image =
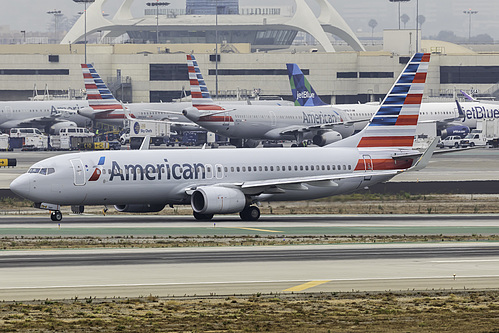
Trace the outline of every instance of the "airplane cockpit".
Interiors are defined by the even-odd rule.
[[[27,173],[34,174],[49,175],[55,173],[55,168],[30,168]]]

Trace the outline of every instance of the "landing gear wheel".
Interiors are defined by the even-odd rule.
[[[71,208],[72,213],[75,214],[83,214],[84,212],[84,206],[74,205],[72,205]]]
[[[214,215],[215,214],[203,214],[195,212],[193,212],[193,217],[194,215],[195,219],[200,220],[208,221],[212,219]]]
[[[255,221],[259,219],[260,215],[260,211],[258,207],[254,206],[248,206],[242,211],[239,214],[242,220],[247,221]]]
[[[51,214],[51,219],[52,221],[56,221],[57,222],[62,220],[62,213],[59,211],[53,211]]]

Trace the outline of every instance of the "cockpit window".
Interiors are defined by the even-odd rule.
[[[49,175],[53,173],[55,173],[55,168],[30,168],[28,171],[28,173],[38,173],[42,175]]]

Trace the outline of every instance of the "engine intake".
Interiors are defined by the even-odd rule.
[[[164,204],[155,204],[153,205],[149,204],[129,204],[125,205],[114,205],[115,209],[119,212],[136,213],[157,212],[161,211],[165,206]]]
[[[227,214],[241,212],[247,205],[247,200],[243,192],[237,189],[213,186],[204,186],[196,189],[191,196],[191,205],[194,211],[194,212],[202,214]]]
[[[312,140],[314,144],[318,145],[319,146],[324,146],[338,141],[342,139],[342,135],[338,132],[334,131],[329,131],[322,134],[315,135]]]

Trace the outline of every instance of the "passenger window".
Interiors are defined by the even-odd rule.
[[[312,164],[311,169],[311,171],[314,171],[314,166]]]
[[[259,166],[259,171],[262,171],[262,166]]]
[[[247,168],[249,173],[250,171],[251,173],[252,169],[251,166],[250,166]]]
[[[300,171],[303,171],[303,166],[300,166]]]
[[[327,170],[330,170],[330,165],[327,165]],[[333,168],[333,170],[334,170],[334,169]]]
[[[351,165],[348,165],[348,170],[351,170]]]
[[[231,172],[234,172],[234,167],[231,167]]]
[[[305,168],[306,171],[310,170],[309,169],[308,165],[306,165]]]
[[[336,170],[336,169],[335,165],[332,165],[332,170]],[[329,165],[328,168],[329,170]]]
[[[294,169],[296,172],[298,169],[298,168],[295,164]]]
[[[239,172],[240,172],[240,167],[236,167],[236,171]]]
[[[273,171],[273,166],[270,166],[270,171]]]
[[[227,173],[228,172],[228,168],[226,167],[224,167],[224,171]]]
[[[276,171],[280,171],[280,167],[278,166],[276,166]]]
[[[346,165],[343,165],[343,170],[346,170]]]
[[[325,166],[323,164],[322,166],[322,170],[324,171],[325,170]]]
[[[266,171],[268,171],[268,166],[265,166],[264,169]]]
[[[243,165],[242,170],[244,173],[246,170],[246,169]]]

